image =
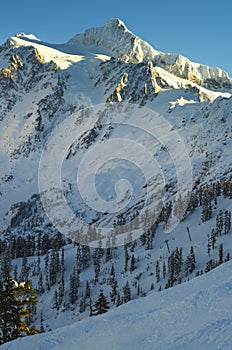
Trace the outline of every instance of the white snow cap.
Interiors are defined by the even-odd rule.
[[[208,79],[225,79],[229,85],[229,79],[228,74],[224,71],[222,69],[192,62],[187,58],[179,54],[175,54],[165,53],[158,51],[145,41],[141,39],[130,31],[120,19],[117,18],[109,20],[103,27],[96,27],[88,29],[84,33],[78,34],[68,41],[68,44],[75,46],[94,47],[102,47],[111,52],[113,57],[119,57],[128,62],[134,63],[147,62],[151,60],[156,66],[159,66],[165,69],[179,77],[191,80],[192,77],[201,84]]]
[[[109,20],[103,27],[95,27],[87,30],[83,33],[75,35],[73,38],[68,41],[68,44],[74,45],[91,46],[101,46],[108,50],[112,52],[114,57],[122,57],[127,60],[136,63],[146,61],[148,57],[154,57],[158,52],[153,49],[150,45],[132,33],[119,18]]]
[[[41,40],[34,35],[32,34],[26,34],[22,32],[19,33],[15,35],[15,36],[19,38],[27,39],[32,40],[39,41]]]

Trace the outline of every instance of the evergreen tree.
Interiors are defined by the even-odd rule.
[[[37,291],[39,295],[42,295],[43,294],[45,290],[44,291],[43,281],[43,277],[42,272],[40,272],[38,280]]]
[[[25,281],[27,282],[23,282],[19,283],[15,282],[16,288],[16,293],[19,303],[20,325],[19,331],[23,334],[30,335],[40,333],[39,329],[38,331],[35,326],[29,327],[29,323],[31,318],[31,311],[36,309],[35,308],[37,303],[37,298],[35,292],[36,291],[32,288],[31,281]]]
[[[214,227],[211,232],[210,241],[210,246],[213,248],[211,249],[215,249],[216,237],[216,230],[215,232]]]
[[[121,293],[117,293],[116,302],[116,307],[117,307],[121,305],[122,305],[122,300],[120,294]]]
[[[95,249],[95,251],[93,259],[94,268],[95,276],[95,283],[98,282],[98,279],[100,271],[100,258],[98,254],[98,249]]]
[[[85,295],[85,299],[86,299],[90,298],[91,292],[90,287],[88,279],[86,282]]]
[[[63,300],[64,295],[65,291],[64,276],[64,268],[65,270],[64,263],[64,249],[62,249],[61,257],[60,270],[60,277],[58,293],[58,302],[59,306],[60,306]]]
[[[118,284],[115,278],[111,285],[112,291],[111,289],[110,296],[111,300],[113,304],[115,304],[117,299],[118,293]]]
[[[49,252],[47,252],[45,256],[45,274],[46,288],[49,292],[50,289],[50,285],[49,270]]]
[[[133,272],[135,270],[136,266],[136,264],[134,254],[133,254],[131,258],[130,272]]]
[[[87,269],[90,265],[91,257],[90,246],[89,248],[88,244],[87,244],[82,246],[82,268],[83,270]]]
[[[58,294],[57,290],[55,290],[53,296],[53,308],[56,308],[54,309],[59,310]]]
[[[225,211],[224,224],[224,234],[228,234],[231,229],[231,212],[227,210]]]
[[[205,272],[206,273],[215,268],[217,265],[215,261],[216,260],[211,259],[206,263]]]
[[[207,235],[208,241],[207,246],[207,250],[208,256],[210,256],[211,248],[211,242],[210,237],[211,236]]]
[[[223,246],[222,242],[219,246],[219,264],[222,264],[223,260]]]
[[[167,278],[166,277],[166,267],[165,260],[163,260],[163,279]]]
[[[221,209],[219,213],[216,217],[216,230],[215,235],[218,236],[222,235],[223,229],[223,212]]]
[[[131,299],[131,289],[130,289],[128,281],[127,281],[125,286],[123,288],[123,302],[126,303],[130,301]]]
[[[160,267],[158,259],[156,262],[156,282],[159,283],[160,279]]]
[[[196,262],[194,250],[192,246],[191,246],[190,250],[190,254],[188,255],[186,259],[185,266],[186,275],[188,275],[188,274],[193,272],[195,268],[196,264]]]
[[[82,261],[82,255],[81,248],[80,244],[78,244],[76,254],[76,269],[79,271],[81,271],[83,266]]]
[[[23,258],[22,263],[21,271],[19,279],[21,281],[27,281],[29,277],[29,274],[30,268],[28,264],[28,260],[26,256],[26,254]]]
[[[94,305],[93,314],[93,315],[97,315],[105,313],[109,310],[109,303],[102,290],[101,290],[99,294],[98,298]]]
[[[202,200],[202,211],[201,216],[202,222],[204,222],[208,220],[212,217],[212,210],[210,194],[207,188],[203,193]]]
[[[71,273],[70,278],[69,296],[69,301],[72,305],[73,304],[77,301],[78,297],[79,280],[79,271],[76,271],[76,269],[74,266],[73,273]]]
[[[196,261],[195,254],[193,246],[191,246],[190,250],[191,264],[191,272],[195,269],[196,265]]]
[[[128,247],[126,243],[124,246],[125,260],[124,270],[127,271],[128,267],[128,264],[130,257],[128,253]]]
[[[34,289],[32,287],[30,281],[18,283],[18,282],[12,280],[9,273],[7,277],[0,281],[0,298],[1,302],[0,307],[0,343],[2,343],[15,339],[21,335],[31,335],[39,332],[34,326],[30,327],[29,324],[31,316],[31,311],[35,306],[37,302]]]
[[[59,255],[58,251],[54,249],[51,253],[49,269],[49,275],[50,279],[49,282],[50,286],[56,284],[57,278],[57,273],[59,270]]]
[[[11,279],[9,275],[3,280],[5,281],[0,280],[0,338],[0,344],[10,341],[19,337],[20,333],[19,329],[20,325],[19,302],[15,293],[15,288],[14,283]]]

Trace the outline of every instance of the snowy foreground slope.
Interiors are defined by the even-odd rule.
[[[160,349],[165,350],[198,349],[214,349],[227,350],[231,349],[232,329],[232,318],[230,305],[232,305],[232,262],[228,262],[205,275],[186,283],[158,293],[152,293],[148,296],[124,305],[101,316],[97,316],[83,320],[72,325],[41,335],[19,339],[11,343],[3,345],[0,349],[15,350],[30,350],[57,349],[55,350],[98,349],[104,350],[111,349],[144,349],[148,350]]]

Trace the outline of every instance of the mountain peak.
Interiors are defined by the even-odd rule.
[[[78,34],[68,41],[68,45],[83,46],[87,47],[94,46],[100,46],[106,49],[113,55],[111,56],[123,58],[125,61],[129,61],[133,63],[139,63],[137,62],[147,61],[147,57],[153,57],[157,52],[147,43],[132,33],[120,19],[114,18],[105,23],[104,27],[96,27],[88,29],[84,33]]]
[[[129,31],[124,22],[118,18],[114,18],[110,20],[105,23],[104,27],[114,27],[112,28],[118,27],[122,27],[124,30]]]
[[[26,34],[22,32],[21,32],[17,34],[16,33],[15,37],[24,39],[24,40],[39,41],[41,40],[34,35],[32,34]]]

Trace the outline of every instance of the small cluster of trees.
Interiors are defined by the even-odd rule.
[[[8,249],[12,259],[24,257],[44,255],[51,249],[59,249],[67,243],[67,239],[64,239],[64,236],[59,232],[51,236],[46,233],[42,235],[41,233],[35,234],[29,234],[25,236],[17,235],[19,236],[11,238],[10,242],[7,242],[7,240],[0,239],[0,255]]]
[[[217,239],[219,236],[226,235],[231,231],[231,212],[227,210],[220,210],[216,217],[216,227],[212,229],[211,233],[212,234],[208,235],[208,254],[210,257],[211,250],[214,250],[216,245]]]
[[[36,306],[37,300],[34,289],[33,289],[30,281],[20,282],[13,280],[10,274],[8,269],[1,273],[0,288],[0,301],[1,299],[0,308],[0,344],[10,341],[21,336],[31,335],[42,332],[36,328],[35,326],[31,326],[32,316]]]

